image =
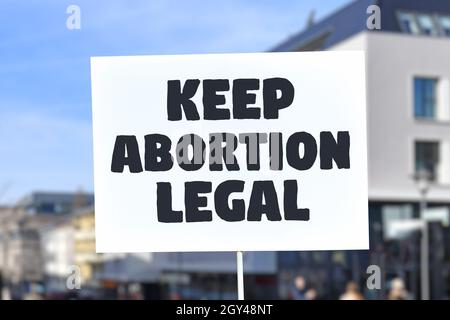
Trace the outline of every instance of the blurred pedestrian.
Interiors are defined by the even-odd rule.
[[[348,282],[346,286],[346,289],[344,293],[340,296],[340,300],[364,300],[364,297],[360,291],[358,285],[354,282]]]
[[[293,287],[291,291],[291,295],[292,299],[297,300],[306,300],[305,294],[307,293],[306,281],[304,277],[300,275],[297,275],[294,280],[294,282]]]
[[[40,294],[34,293],[29,293],[24,295],[23,300],[42,300],[43,298]]]
[[[404,282],[403,279],[399,278],[394,278],[391,282],[391,287],[388,295],[388,299],[391,300],[405,300],[409,299],[409,294],[407,290]]]
[[[318,296],[317,290],[313,288],[308,289],[305,293],[305,300],[316,300]]]

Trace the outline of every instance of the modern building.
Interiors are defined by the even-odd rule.
[[[337,278],[359,280],[369,262],[383,263],[388,255],[386,233],[392,222],[400,220],[409,220],[420,217],[419,208],[424,195],[420,193],[414,177],[427,175],[428,191],[425,195],[429,206],[439,208],[448,219],[450,203],[450,1],[434,0],[356,0],[278,45],[272,51],[359,50],[364,50],[366,54],[368,149],[370,230],[371,249],[368,253],[345,252],[342,264],[335,261],[341,253],[327,253],[325,257],[315,257],[320,260],[315,264],[314,253],[305,253],[310,259],[299,259],[297,252],[280,256],[281,267],[290,266],[286,270],[298,270],[298,264],[311,263],[324,273],[327,281],[338,272]],[[414,263],[405,264],[399,260],[386,264],[387,277],[400,274],[409,280],[408,285],[414,297],[418,298],[419,287],[417,257]],[[438,270],[432,268],[430,272],[435,278],[431,284],[431,298],[440,299],[449,295],[450,282],[448,261],[443,261]],[[344,266],[341,271],[335,271],[337,265]],[[417,248],[417,240],[412,247]],[[327,293],[336,296],[335,292]]]

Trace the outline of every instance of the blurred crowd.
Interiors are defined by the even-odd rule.
[[[297,275],[293,282],[291,293],[291,298],[294,300],[316,300],[321,298],[318,294],[318,292],[315,287],[306,280],[304,276],[300,275]],[[394,278],[389,282],[387,297],[388,300],[407,300],[411,299],[410,295],[407,290],[404,281],[400,278]],[[351,281],[346,284],[345,291],[340,295],[339,300],[365,300],[366,298],[360,290],[360,285],[355,282]]]

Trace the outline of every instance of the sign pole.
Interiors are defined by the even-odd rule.
[[[243,252],[241,251],[237,251],[237,280],[238,296],[238,300],[244,300],[244,283],[243,264]]]

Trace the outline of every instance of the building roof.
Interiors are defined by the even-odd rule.
[[[94,203],[94,195],[90,193],[78,192],[69,193],[65,192],[33,192],[18,202],[17,206],[24,208],[31,213],[56,214],[66,214],[71,212],[78,208],[87,207],[91,207]]]
[[[368,15],[367,10],[370,5],[378,5],[381,10],[381,30],[374,30],[371,32],[403,32],[396,16],[399,11],[412,12],[422,12],[432,14],[450,14],[450,1],[436,0],[355,0],[305,30],[303,30],[280,44],[271,50],[276,52],[283,51],[297,51],[324,50],[362,31],[369,31],[366,26]]]

